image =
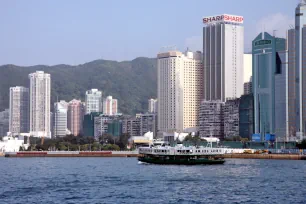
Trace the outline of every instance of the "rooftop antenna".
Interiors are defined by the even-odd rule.
[[[264,39],[265,28],[265,24],[263,24],[263,30],[262,35],[262,39]]]

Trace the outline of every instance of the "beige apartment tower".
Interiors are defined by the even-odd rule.
[[[158,74],[158,130],[163,132],[174,131],[183,132],[188,128],[194,128],[199,126],[199,112],[203,91],[203,75],[202,52],[193,52],[187,51],[184,53],[176,51],[168,51],[170,52],[159,53],[157,57],[159,62],[157,66]]]

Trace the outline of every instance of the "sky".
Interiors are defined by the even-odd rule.
[[[294,15],[298,0],[165,0],[60,0],[29,0],[25,1],[19,0],[0,0],[0,65],[11,64],[26,66],[41,64],[48,65],[65,64],[76,65],[99,59],[103,59],[120,61],[131,60],[137,57],[156,57],[157,53],[163,50],[163,47],[174,47],[183,52],[187,47],[193,51],[202,50],[202,17],[220,14],[230,14],[244,16],[245,37],[245,51],[249,52],[251,48],[251,41],[263,30],[270,32],[276,31],[277,37],[285,37],[287,29],[294,25]]]

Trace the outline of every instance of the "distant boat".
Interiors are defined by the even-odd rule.
[[[225,152],[224,148],[200,147],[193,146],[187,147],[180,145],[173,147],[168,146],[148,147],[139,147],[139,154],[142,155],[138,157],[138,161],[143,162],[155,164],[163,164],[184,165],[189,165],[210,164],[208,165],[217,164],[223,164],[225,161],[223,156]]]

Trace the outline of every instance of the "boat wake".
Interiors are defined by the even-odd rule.
[[[138,164],[141,165],[150,165],[150,163],[142,162],[143,161],[138,161]]]

